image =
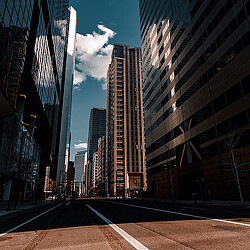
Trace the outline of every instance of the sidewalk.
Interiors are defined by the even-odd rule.
[[[146,198],[146,199],[144,198],[145,201],[155,201],[169,203],[175,204],[174,203],[197,205],[214,206],[234,207],[250,208],[250,201],[244,201],[244,205],[241,205],[240,201],[236,201],[218,200],[195,200],[197,201],[191,200],[182,200],[178,199],[173,202],[173,200],[171,199],[164,199]],[[141,198],[136,198],[139,200],[141,200]]]
[[[23,201],[19,204],[18,202],[15,209],[15,202],[11,202],[10,210],[6,209],[8,208],[8,201],[0,202],[0,217],[15,213],[22,211],[31,209],[45,205],[53,202],[55,201],[47,200],[38,200],[34,203],[36,204],[33,204],[33,201]]]

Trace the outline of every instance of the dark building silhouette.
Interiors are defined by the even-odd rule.
[[[89,127],[88,146],[88,155],[89,157],[93,156],[94,152],[96,152],[98,149],[98,139],[101,137],[105,135],[106,129],[106,109],[102,108],[92,108],[91,111],[89,122]]]
[[[36,193],[37,189],[42,194],[44,190],[45,172],[47,166],[51,166],[51,173],[55,172],[56,165],[54,160],[59,149],[52,150],[51,146],[54,124],[60,125],[62,96],[64,85],[65,59],[65,49],[67,45],[67,34],[68,0],[46,1],[31,0],[25,1],[21,0],[6,1],[0,0],[0,95],[0,191],[2,199],[9,199],[10,195],[13,199],[24,198],[28,191]],[[56,113],[56,106],[59,106],[58,117]]]
[[[98,151],[98,139],[106,134],[106,109],[102,108],[92,108],[91,110],[89,122],[89,126],[88,145],[88,162],[85,177],[86,178],[85,183],[87,191],[87,195],[88,195],[92,188],[92,164],[93,154]]]
[[[245,162],[249,161],[250,139],[249,133],[250,123],[250,87],[250,45],[250,28],[249,23],[250,1],[229,0],[225,1],[205,0],[182,1],[178,0],[170,1],[161,0],[157,1],[145,0],[140,0],[140,7],[143,83],[145,118],[146,151],[148,186],[148,191],[151,196],[170,197],[175,196],[179,198],[192,198],[195,193],[198,198],[227,199],[238,199],[239,195],[233,173],[224,167],[224,162],[233,162],[224,141],[233,130],[237,136],[244,131],[237,145],[240,150],[236,154],[238,161]],[[249,166],[245,166],[240,175],[244,198],[250,198],[249,190],[250,186]]]
[[[74,182],[75,170],[74,163],[73,161],[69,161],[68,166],[67,174],[66,185],[66,193],[71,195],[74,190]]]

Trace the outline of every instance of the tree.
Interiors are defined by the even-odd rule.
[[[237,149],[237,145],[242,136],[243,132],[242,132],[238,134],[237,135],[235,130],[233,130],[224,138],[224,142],[230,155],[231,161],[232,162],[223,162],[222,165],[227,166],[229,167],[230,171],[232,171],[235,177],[235,181],[236,181],[240,198],[240,201],[242,205],[244,204],[244,200],[243,198],[240,180],[240,176],[239,172],[240,168],[249,164],[250,164],[250,162],[240,162],[236,154],[239,150]]]

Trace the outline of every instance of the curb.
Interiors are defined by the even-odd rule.
[[[203,201],[205,202],[200,201],[195,203],[194,201],[187,202],[184,200],[178,200],[174,202],[170,200],[164,200],[158,199],[160,200],[150,199],[136,199],[134,200],[141,201],[152,202],[156,202],[168,204],[175,205],[188,205],[196,207],[211,207],[209,208],[216,207],[222,207],[220,208],[226,207],[224,208],[228,207],[238,209],[248,209],[250,208],[250,204],[243,204],[245,205],[237,204],[229,204],[231,203],[220,204],[212,202],[212,203],[208,201]],[[250,201],[245,201],[248,202]]]

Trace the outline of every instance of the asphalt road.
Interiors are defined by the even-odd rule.
[[[0,217],[0,249],[119,249],[228,249],[250,249],[250,213],[249,208],[214,207],[201,205],[166,203],[151,201],[108,199],[83,199],[85,200],[69,201],[65,204],[52,204],[35,209],[5,217]]]

